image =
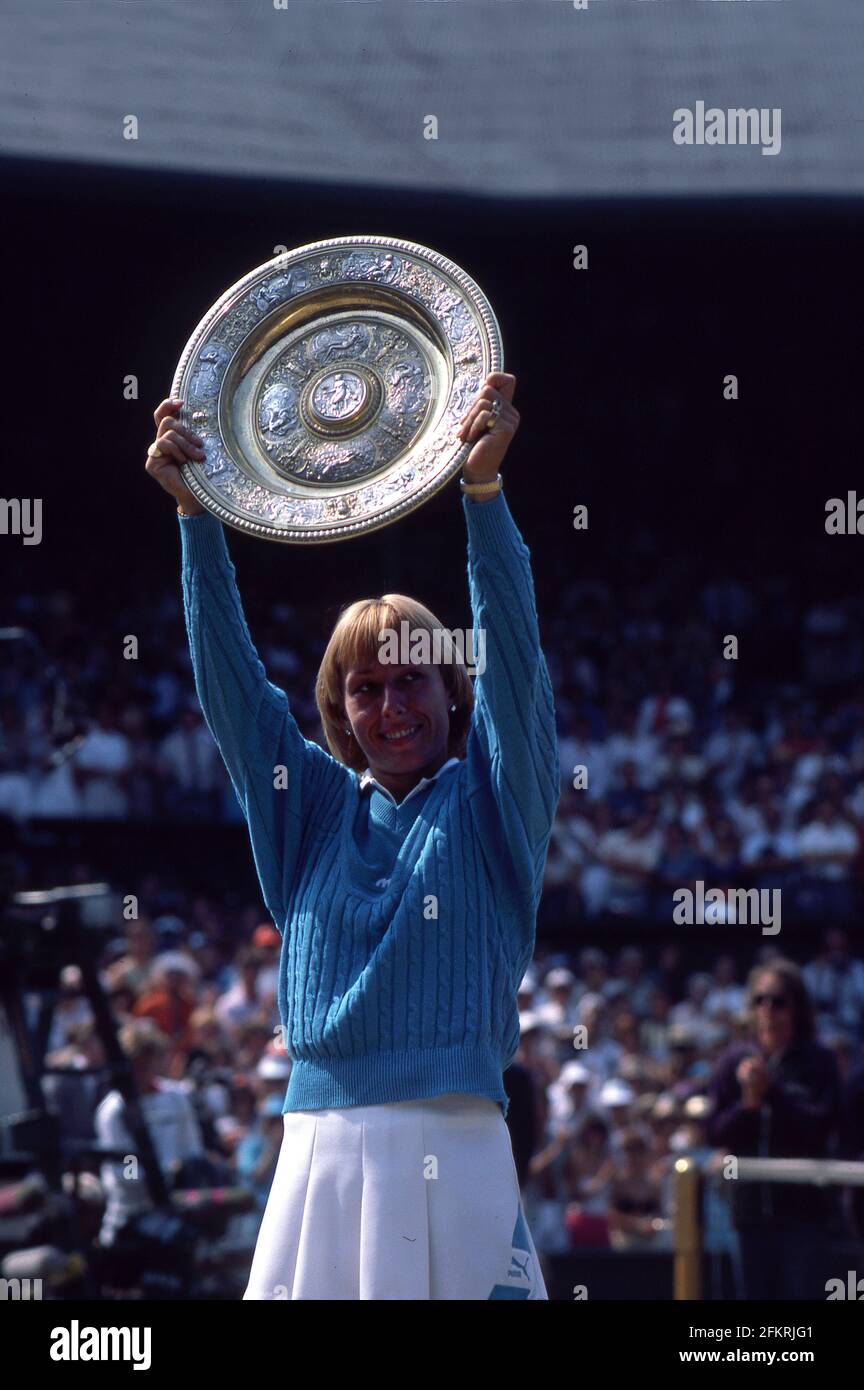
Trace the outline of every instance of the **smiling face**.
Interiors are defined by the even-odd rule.
[[[454,645],[442,639],[447,632],[435,615],[417,600],[401,594],[385,594],[381,598],[359,600],[343,610],[329,640],[316,680],[316,699],[327,744],[334,757],[360,775],[367,770],[400,801],[425,776],[432,776],[451,757],[464,758],[471,726],[474,698],[470,674]]]
[[[376,659],[350,668],[345,678],[345,711],[347,722],[373,776],[397,798],[404,796],[425,776],[430,776],[446,762],[450,735],[450,698],[439,666],[416,663],[405,665],[383,664]]]

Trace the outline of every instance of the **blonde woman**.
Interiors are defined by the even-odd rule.
[[[283,691],[269,683],[249,637],[221,522],[200,507],[183,483],[179,464],[203,458],[200,441],[174,417],[182,401],[163,401],[147,469],[178,502],[184,607],[198,696],[246,817],[264,900],[282,937],[278,1007],[293,1064],[284,1105],[284,1136],[245,1295],[246,1299],[545,1299],[547,1295],[522,1206],[506,1117],[508,1101],[501,1077],[519,1046],[516,991],[533,953],[536,913],[558,790],[558,765],[552,691],[540,646],[529,555],[507,507],[498,471],[518,425],[512,374],[491,374],[461,422],[459,438],[472,444],[462,479],[473,624],[485,637],[484,668],[474,683],[442,639],[445,629],[425,606],[398,593],[354,603],[341,614],[324,654],[315,691],[329,752],[301,735]],[[425,632],[440,661],[382,662],[384,630],[398,632]]]

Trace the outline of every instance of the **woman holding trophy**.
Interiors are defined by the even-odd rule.
[[[473,623],[485,633],[485,665],[473,684],[459,659],[399,664],[381,660],[383,631],[442,632],[442,624],[423,604],[396,593],[356,602],[341,613],[321,663],[315,692],[329,751],[302,736],[283,691],[270,684],[249,636],[221,521],[201,506],[184,482],[181,466],[203,460],[202,440],[176,418],[184,402],[172,398],[159,405],[147,470],[178,503],[185,617],[198,696],[245,815],[264,900],[282,937],[279,1000],[285,1046],[294,1061],[284,1106],[284,1138],[252,1265],[245,1299],[546,1299],[547,1293],[523,1212],[506,1117],[508,1102],[501,1078],[520,1042],[516,990],[531,958],[547,848],[558,795],[558,763],[552,690],[540,644],[529,555],[506,504],[499,470],[519,424],[513,375],[492,371],[462,418],[459,439],[470,448],[461,481]]]

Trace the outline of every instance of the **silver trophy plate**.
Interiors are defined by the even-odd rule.
[[[256,268],[226,291],[196,327],[178,362],[170,394],[185,401],[180,420],[204,438],[205,459],[183,465],[184,482],[203,506],[231,526],[257,536],[290,543],[328,543],[382,527],[424,503],[456,473],[472,448],[458,439],[458,423],[490,372],[503,369],[501,334],[490,305],[476,283],[452,261],[421,245],[393,238],[353,236],[312,243],[287,252]]]

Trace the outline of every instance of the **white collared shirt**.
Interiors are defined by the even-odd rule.
[[[449,759],[430,777],[423,777],[401,802],[397,803],[391,792],[380,783],[373,775],[369,769],[365,770],[359,780],[359,786],[361,790],[368,785],[373,785],[396,806],[402,806],[414,795],[425,786],[432,783],[444,772],[449,768],[459,763],[460,759],[454,756]]]

